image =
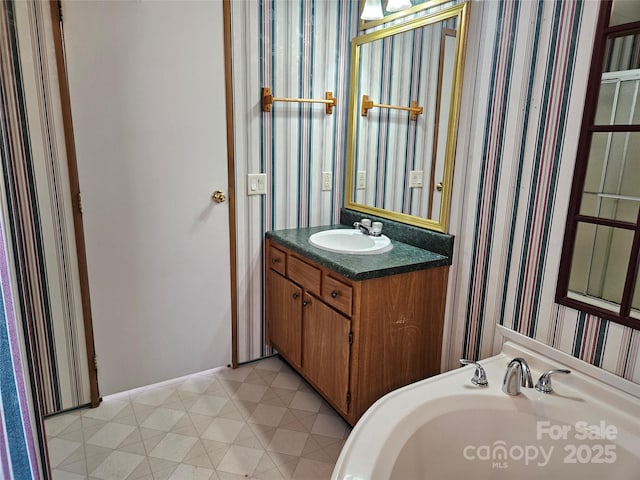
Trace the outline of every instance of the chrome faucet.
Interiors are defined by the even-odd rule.
[[[357,221],[353,223],[353,227],[362,231],[366,235],[376,237],[380,237],[382,234],[382,223],[378,222],[372,222],[368,219],[363,219],[359,222]]]
[[[357,229],[360,229],[363,233],[367,235],[371,235],[371,226],[365,225],[364,223],[358,222],[357,221],[353,223],[353,227]]]
[[[527,362],[522,358],[518,357],[513,359],[508,365],[504,378],[502,387],[502,391],[507,394],[512,396],[519,395],[522,387],[533,388],[533,382]]]

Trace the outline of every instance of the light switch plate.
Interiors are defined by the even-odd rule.
[[[267,189],[266,184],[267,183],[266,174],[262,173],[257,174],[247,174],[247,195],[263,195],[267,193]]]
[[[322,175],[322,189],[323,191],[327,191],[332,190],[332,172],[328,171],[329,172],[323,172]]]
[[[366,171],[362,170],[358,171],[357,172],[357,177],[356,188],[359,189],[365,189],[366,187]]]
[[[419,188],[423,187],[423,171],[417,170],[412,170],[411,172],[410,170],[409,181],[409,187],[412,188]]]

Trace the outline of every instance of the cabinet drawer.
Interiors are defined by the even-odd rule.
[[[321,269],[309,264],[294,256],[289,256],[288,261],[288,277],[293,281],[304,288],[308,291],[320,296]]]
[[[347,315],[352,316],[352,287],[325,274],[323,281],[322,290],[322,297],[325,302]]]
[[[268,255],[268,260],[269,267],[273,270],[278,272],[283,275],[286,275],[286,260],[287,258],[286,253],[270,245]]]

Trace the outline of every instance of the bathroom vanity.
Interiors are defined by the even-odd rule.
[[[369,406],[389,391],[439,373],[449,257],[394,240],[392,251],[376,255],[348,255],[323,251],[310,245],[308,239],[313,233],[332,227],[316,227],[268,232],[266,242],[266,311],[267,341],[295,369],[353,426]]]

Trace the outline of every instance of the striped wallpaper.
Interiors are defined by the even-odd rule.
[[[13,479],[39,479],[42,475],[41,459],[46,470],[47,466],[47,457],[44,451],[43,426],[41,417],[37,415],[32,402],[32,390],[25,378],[27,369],[21,335],[13,302],[10,273],[10,258],[5,239],[5,225],[0,216],[0,391],[0,478],[8,480]],[[4,96],[4,88],[0,88],[0,95]],[[4,33],[1,26],[0,33]]]
[[[263,308],[263,232],[273,229],[290,228],[338,223],[340,209],[344,202],[344,176],[345,168],[350,41],[358,34],[367,33],[358,31],[358,1],[333,0],[278,1],[274,0],[251,0],[231,3],[235,149],[236,206],[238,293],[238,358],[241,363],[269,353],[264,341]],[[260,90],[262,86],[271,87],[274,97],[303,97],[324,98],[324,91],[332,91],[339,103],[333,114],[328,116],[321,105],[275,103],[270,114],[260,111]],[[267,173],[268,194],[264,196],[246,196],[246,174]],[[332,191],[322,191],[321,186],[322,172],[331,172],[333,180]],[[441,10],[458,1],[453,1],[392,23],[399,23],[424,14]]]
[[[37,1],[21,2],[2,2],[2,35],[0,40],[2,95],[0,108],[2,112],[2,210],[13,257],[12,274],[15,279],[16,308],[24,330],[28,360],[34,366],[33,387],[46,414],[88,404],[90,400],[87,360],[67,165],[49,7],[49,3]]]
[[[554,304],[555,286],[581,115],[598,4],[584,1],[517,1],[473,2],[455,178],[451,231],[456,237],[449,312],[452,328],[448,359],[451,368],[459,357],[478,358],[491,355],[495,348],[495,324],[499,324],[638,383],[640,378],[640,332]],[[252,0],[231,3],[237,210],[237,252],[239,315],[239,361],[246,361],[267,354],[263,328],[263,234],[268,229],[335,223],[342,205],[350,41],[357,33],[357,2],[310,0],[300,1]],[[12,306],[25,327],[25,356],[22,360],[16,349],[1,348],[0,378],[2,385],[2,422],[19,426],[20,438],[0,436],[0,473],[7,478],[36,476],[44,442],[40,422],[28,407],[28,390],[54,408],[66,405],[56,386],[74,384],[72,396],[80,400],[85,383],[82,378],[50,381],[71,365],[82,363],[76,340],[60,342],[68,346],[63,355],[53,355],[51,349],[35,349],[37,343],[55,338],[53,318],[63,318],[72,329],[77,316],[52,305],[75,304],[76,293],[61,296],[75,300],[62,302],[49,289],[61,270],[59,259],[70,258],[69,240],[44,234],[45,216],[61,226],[66,218],[51,191],[65,192],[64,184],[54,190],[63,146],[47,140],[60,126],[52,112],[50,54],[37,46],[46,43],[46,4],[39,2],[1,2],[0,7],[0,89],[2,132],[3,210],[12,270],[7,270],[6,249],[0,252],[3,301],[0,341],[15,346],[16,322]],[[325,115],[323,107],[294,104],[275,104],[271,113],[260,112],[260,87],[270,86],[275,96],[309,96],[321,98],[330,89],[339,100],[333,115]],[[246,173],[267,173],[268,195],[246,196]],[[25,380],[21,373],[25,362],[35,362],[40,355],[46,358],[39,372],[46,378]],[[321,191],[321,172],[333,172],[333,190]],[[11,303],[9,274],[15,275],[15,306]],[[34,166],[41,156],[48,168]],[[73,334],[63,328],[63,339]]]
[[[475,90],[466,96],[462,114],[471,116],[458,151],[453,208],[459,211],[450,231],[456,235],[457,249],[450,315],[452,334],[449,351],[450,367],[459,356],[478,358],[494,353],[495,324],[501,324],[634,381],[640,381],[640,336],[637,331],[554,305],[555,284],[582,108],[597,7],[595,2],[513,1],[505,2],[472,2],[469,42],[479,41],[468,48],[477,54],[466,63],[465,88]],[[234,45],[234,98],[236,141],[236,184],[238,195],[238,238],[240,361],[264,355],[262,315],[262,234],[267,229],[334,223],[341,200],[345,140],[336,132],[331,141],[335,154],[323,158],[327,145],[310,143],[334,121],[312,107],[275,104],[273,114],[262,114],[259,109],[259,87],[271,86],[275,96],[297,96],[318,87],[317,97],[332,86],[318,86],[315,65],[323,73],[333,72],[334,65],[317,60],[318,43],[313,33],[335,27],[322,39],[342,49],[329,59],[338,62],[336,73],[345,79],[348,40],[356,34],[353,4],[347,13],[342,2],[244,2],[232,4]],[[246,172],[267,172],[270,192],[266,197],[246,197]],[[333,171],[334,192],[322,192],[319,187],[322,168]],[[335,109],[334,132],[345,127],[340,108]],[[334,88],[341,106],[347,98]],[[261,39],[251,38],[250,31],[261,31]],[[328,13],[340,15],[327,24]],[[313,28],[306,22],[313,15]]]
[[[494,353],[495,324],[499,324],[637,383],[640,379],[640,332],[554,303],[556,282],[583,105],[598,3],[579,1],[555,1],[474,3],[472,28],[479,44],[476,57],[467,61],[477,75],[474,84],[466,83],[464,88],[473,88],[473,102],[463,105],[463,114],[472,115],[465,145],[458,150],[456,180],[460,201],[458,221],[451,226],[458,248],[451,314],[453,320],[449,367],[457,366],[457,358],[482,358]]]
[[[346,110],[348,90],[350,41],[357,31],[357,3],[332,0],[279,1],[275,0],[231,2],[235,148],[238,303],[238,355],[241,362],[265,355],[263,319],[263,237],[266,230],[337,223],[343,200],[347,118]],[[271,113],[262,113],[260,107],[260,90],[262,86],[270,87],[275,97],[303,97],[324,98],[325,91],[332,91],[339,104],[331,116],[326,114],[323,106],[293,103],[274,103]],[[268,194],[264,196],[246,196],[246,174],[267,173]],[[329,191],[321,191],[322,172],[332,172],[333,188]]]

